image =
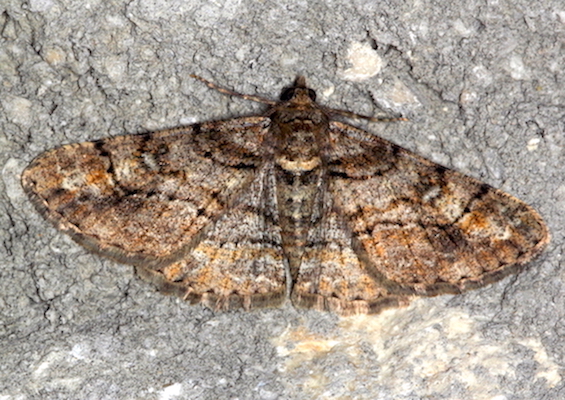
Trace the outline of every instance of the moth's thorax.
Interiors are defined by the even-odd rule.
[[[275,160],[278,165],[286,170],[298,172],[311,170],[317,167],[321,164],[321,144],[325,130],[318,126],[314,126],[308,121],[301,121],[280,125],[277,130],[275,141]]]
[[[272,120],[272,131],[274,142],[275,161],[282,168],[291,172],[309,171],[321,165],[321,155],[326,140],[329,121],[325,113],[310,98],[308,102],[296,104],[291,101],[283,107],[278,108],[271,116]]]

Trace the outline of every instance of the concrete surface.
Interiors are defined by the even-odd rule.
[[[524,0],[430,2],[426,1],[264,1],[136,0],[132,1],[0,0],[0,227],[0,399],[497,399],[565,399],[563,375],[565,348],[563,235],[565,223],[565,6],[558,0],[535,2]],[[135,276],[132,268],[94,256],[51,227],[35,211],[18,184],[21,171],[38,153],[61,144],[260,112],[262,105],[227,97],[188,77],[193,72],[240,92],[274,97],[299,74],[305,74],[323,104],[367,114],[379,113],[377,106],[410,117],[409,123],[366,125],[367,129],[436,161],[481,179],[534,205],[547,220],[554,237],[546,252],[519,275],[465,295],[416,300],[410,307],[367,317],[347,318],[289,307],[248,313],[241,311],[218,313],[162,295]]]

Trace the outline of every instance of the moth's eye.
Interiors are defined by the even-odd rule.
[[[312,101],[315,101],[316,99],[316,92],[313,90],[308,88],[308,95]]]
[[[280,98],[281,101],[287,101],[294,97],[295,93],[295,88],[289,88],[285,90],[284,90],[281,95]]]

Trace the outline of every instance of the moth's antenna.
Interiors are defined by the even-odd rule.
[[[204,83],[209,87],[222,93],[226,95],[238,97],[248,100],[266,104],[271,105],[276,105],[278,101],[275,101],[261,97],[261,96],[242,94],[226,88],[220,86],[207,80],[206,79],[194,74],[190,74],[191,77],[199,80]]]
[[[327,110],[330,114],[335,115],[339,115],[347,118],[358,119],[363,119],[368,120],[374,122],[390,122],[403,121],[407,121],[410,119],[403,117],[377,117],[361,115],[350,111],[337,109],[332,109],[328,108]]]
[[[278,104],[278,102],[260,96],[244,94],[222,87],[206,79],[195,74],[190,74],[190,77],[194,78],[204,83],[209,87],[220,92],[221,93],[226,95],[238,97],[248,100],[266,104],[273,106]],[[368,120],[374,122],[385,122],[404,121],[408,121],[408,119],[403,117],[373,117],[357,114],[351,111],[327,108],[326,110],[333,115],[339,115],[348,118]],[[304,76],[298,76],[295,81],[294,87],[306,87],[306,82]]]

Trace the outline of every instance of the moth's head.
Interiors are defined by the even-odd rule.
[[[280,96],[280,100],[286,102],[304,103],[308,103],[315,102],[316,98],[316,92],[306,86],[306,81],[304,76],[298,76],[294,82],[293,86],[284,89]]]

